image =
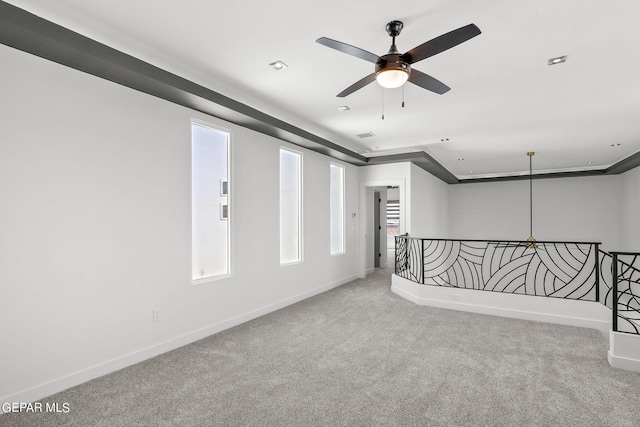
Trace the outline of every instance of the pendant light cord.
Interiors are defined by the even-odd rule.
[[[529,190],[530,196],[530,237],[534,236],[533,235],[533,206],[532,185],[532,159],[533,153],[527,153],[529,154],[530,162],[530,169],[529,180],[530,192]]]

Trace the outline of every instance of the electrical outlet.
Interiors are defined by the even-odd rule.
[[[456,301],[460,300],[460,294],[452,294],[450,295],[451,299],[452,300]]]
[[[153,309],[153,322],[159,322],[160,320],[160,316],[159,309],[155,308],[157,309]]]

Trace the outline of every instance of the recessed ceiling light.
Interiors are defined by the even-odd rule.
[[[344,106],[340,106],[336,108],[340,111],[346,111],[350,110],[350,107],[346,105],[342,105]]]
[[[610,147],[616,147],[621,146],[621,143],[615,143],[610,145],[612,146]]]
[[[589,161],[587,164],[591,165],[595,163],[593,161]]]
[[[566,61],[567,55],[563,56],[552,58],[548,60],[548,65],[555,65],[560,63],[564,63]]]
[[[447,142],[451,140],[448,138],[441,138],[440,141],[443,142]]]
[[[269,64],[270,66],[276,70],[280,70],[284,69],[288,67],[283,61],[279,60]]]

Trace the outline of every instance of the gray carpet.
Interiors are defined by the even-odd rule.
[[[390,271],[378,270],[364,280],[359,280],[219,334],[57,394],[41,402],[69,402],[69,414],[8,414],[0,416],[0,426],[161,426],[168,425],[203,426],[636,426],[640,425],[640,374],[612,369],[606,361],[607,339],[600,332],[588,329],[517,320],[417,306],[390,293]]]

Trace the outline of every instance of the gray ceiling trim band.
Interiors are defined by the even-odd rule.
[[[574,171],[551,173],[536,174],[531,177],[534,179],[563,178],[592,176],[615,175],[620,174],[640,166],[640,152],[638,152],[624,159],[605,169]],[[458,183],[468,183],[489,182],[504,181],[525,180],[529,180],[529,174],[523,175],[485,178],[467,179],[459,180]]]
[[[232,99],[221,94],[131,56],[49,21],[8,3],[0,0],[0,43],[43,58],[186,107],[274,137],[358,166],[405,162],[410,162],[449,184],[525,179],[529,176],[517,176],[460,180],[425,152],[417,152],[368,158],[323,138]],[[535,175],[536,179],[541,178],[619,174],[640,166],[640,153],[636,153],[604,170]]]
[[[605,174],[619,174],[635,168],[640,166],[640,152],[638,152],[628,157],[613,165],[606,169]]]
[[[393,155],[379,156],[369,158],[368,165],[395,163],[404,162],[410,162],[430,173],[448,184],[456,184],[460,181],[432,157],[425,152],[412,152],[410,153],[406,153]]]

